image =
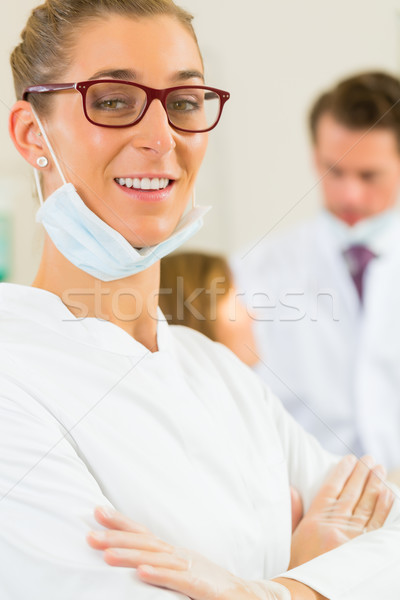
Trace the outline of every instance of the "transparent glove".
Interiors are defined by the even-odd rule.
[[[294,532],[304,515],[303,512],[303,503],[300,494],[296,488],[292,487],[290,488],[291,502],[292,526],[292,533]]]
[[[291,600],[291,595],[287,588],[277,582],[269,581],[250,582],[239,578],[208,560],[200,554],[167,544],[152,534],[146,529],[120,514],[120,513],[104,509],[96,509],[95,515],[98,522],[107,527],[109,531],[91,532],[88,536],[88,542],[93,548],[104,551],[104,560],[112,566],[136,568],[138,577],[145,583],[177,591],[194,600]]]
[[[139,578],[146,583],[178,591],[195,600],[290,600],[291,596],[287,588],[275,582],[251,582],[240,579],[196,553],[172,546],[159,539],[146,529],[115,511],[109,512],[105,509],[97,509],[94,516],[108,531],[90,532],[88,542],[93,548],[104,551],[104,559],[111,566],[136,568]],[[340,462],[327,479],[315,498],[308,512],[300,522],[293,535],[290,569],[297,566],[362,534],[381,527],[389,514],[393,501],[393,494],[383,481],[384,471],[381,467],[373,467],[373,461],[368,456],[358,462],[355,457],[347,457]]]
[[[313,501],[310,508],[293,533],[292,540],[291,559],[289,568],[293,568],[341,545],[360,535],[382,527],[392,507],[394,496],[392,492],[384,481],[385,471],[382,466],[374,466],[374,461],[367,456],[358,461],[355,456],[347,456],[340,462],[329,476]]]

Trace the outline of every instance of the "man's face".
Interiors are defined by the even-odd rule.
[[[325,207],[335,216],[351,226],[363,219],[379,214],[395,204],[400,189],[400,155],[395,134],[390,130],[377,127],[370,130],[351,130],[338,122],[327,112],[321,116],[317,125],[314,155],[317,171],[321,179]]]

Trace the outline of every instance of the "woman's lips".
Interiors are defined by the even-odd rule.
[[[140,178],[127,178],[116,178],[115,181],[119,188],[132,198],[142,201],[151,202],[156,202],[164,200],[170,196],[175,180],[165,177],[148,177]]]

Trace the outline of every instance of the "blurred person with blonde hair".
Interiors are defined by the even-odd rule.
[[[223,256],[198,252],[180,252],[163,258],[161,262],[160,306],[168,322],[175,325],[184,325],[199,331],[211,339],[227,346],[247,365],[254,366],[258,361],[254,338],[252,318],[236,289],[228,262]]]

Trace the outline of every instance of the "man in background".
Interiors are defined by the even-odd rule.
[[[315,103],[309,116],[315,164],[321,187],[322,209],[315,218],[296,227],[283,235],[271,236],[238,255],[233,264],[237,288],[246,292],[250,308],[255,314],[255,331],[261,360],[256,368],[285,404],[294,417],[316,436],[325,447],[340,453],[370,453],[389,468],[400,466],[400,217],[395,207],[400,187],[400,81],[386,73],[368,72],[346,79],[324,94]]]

